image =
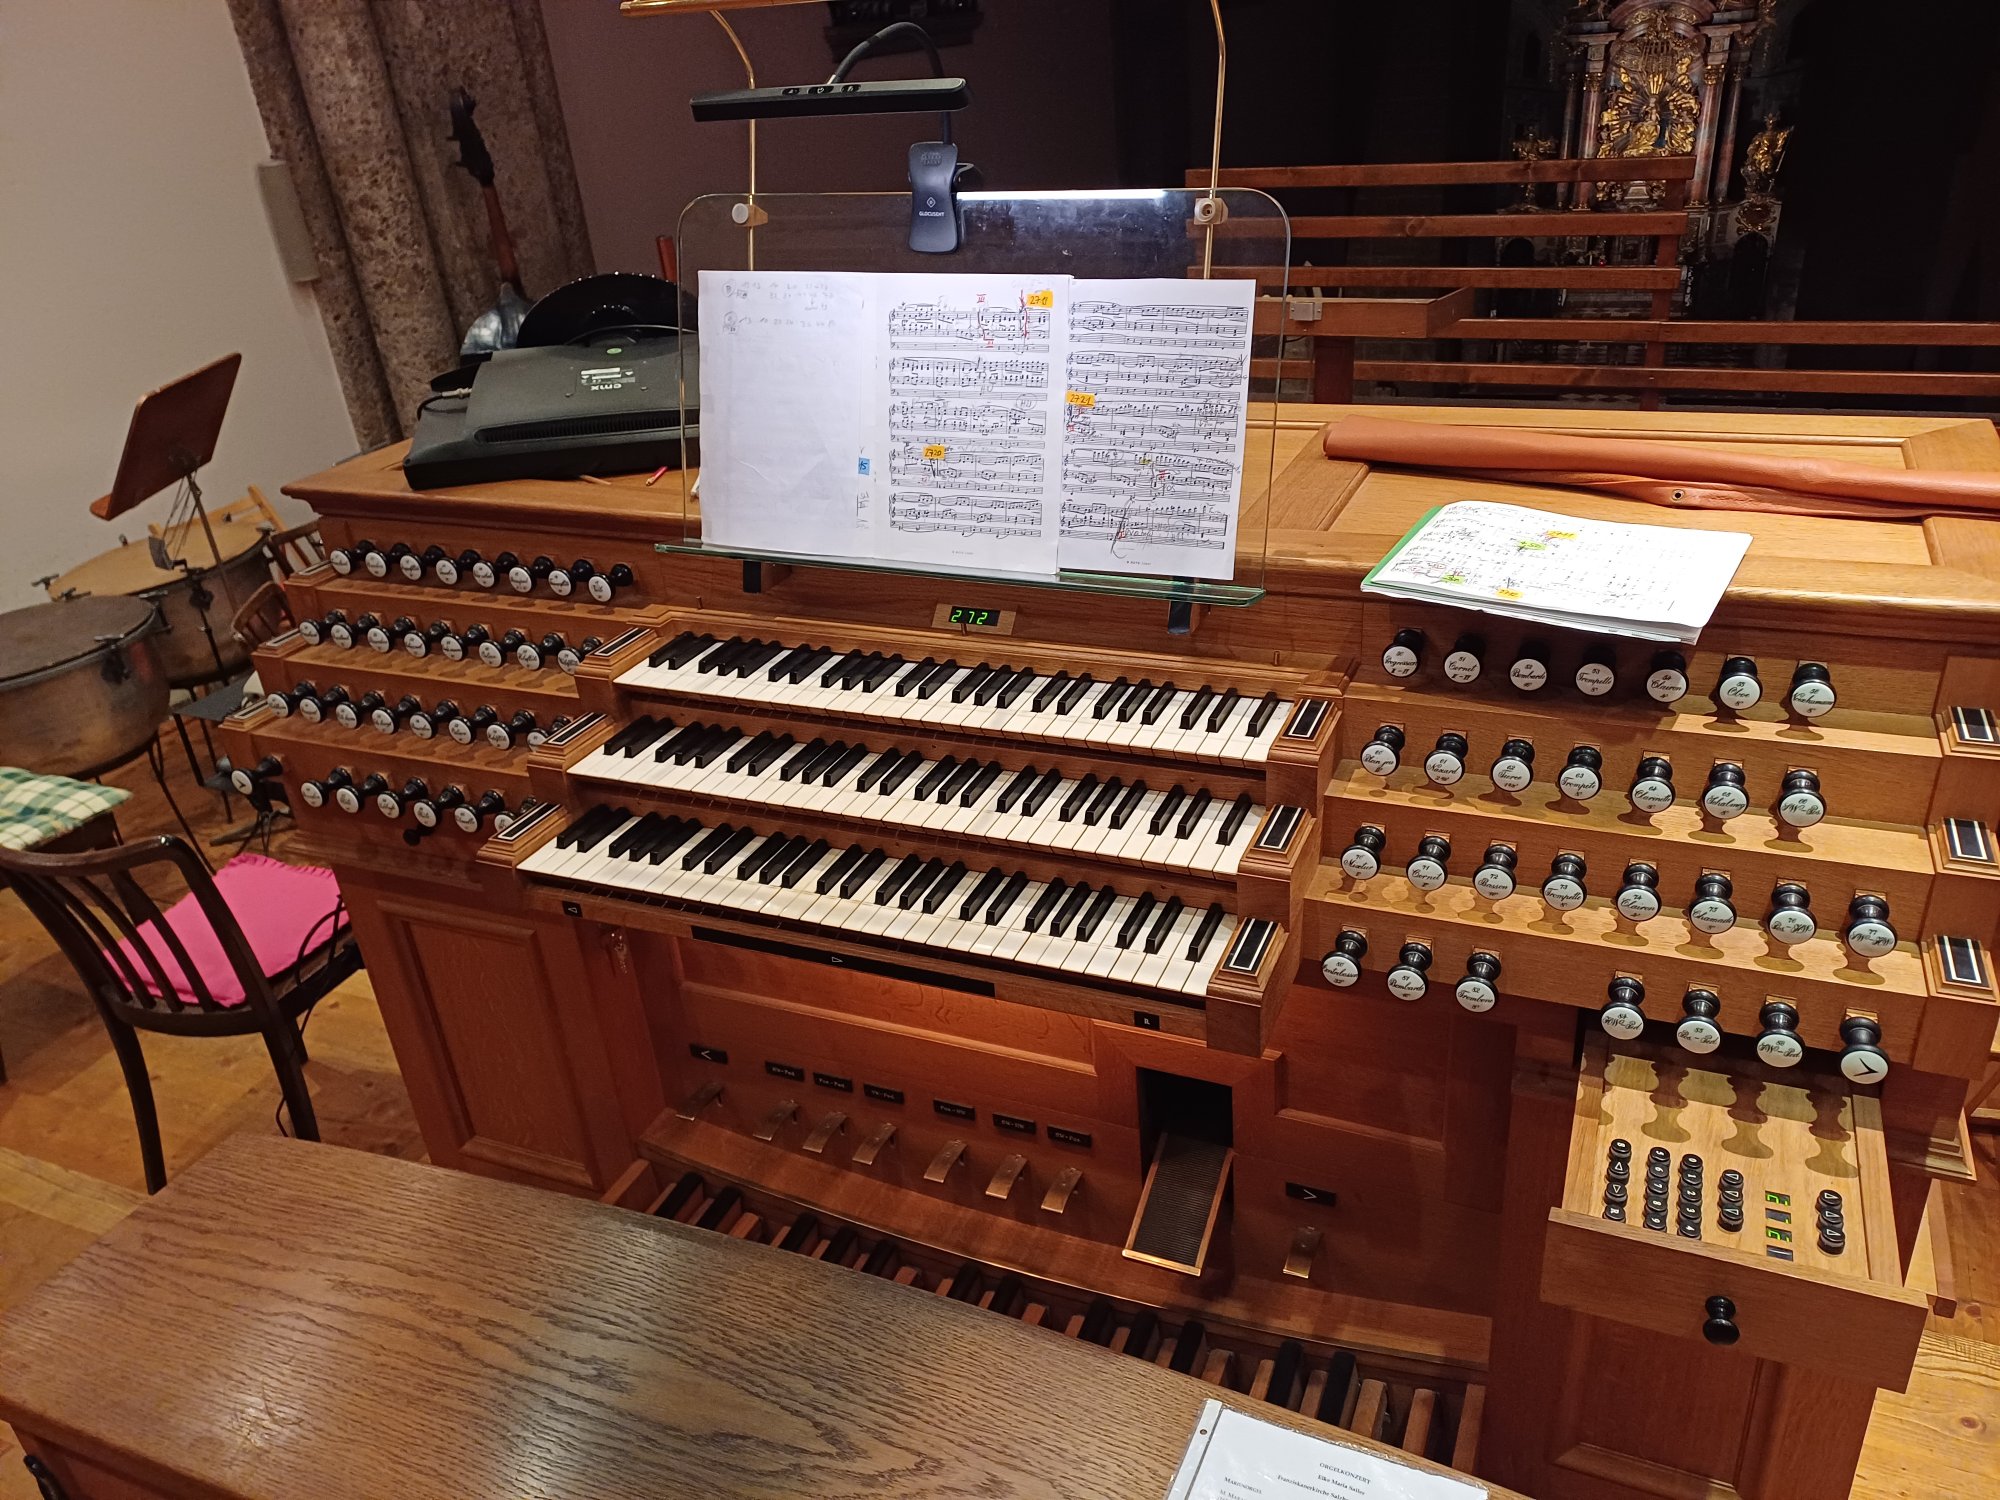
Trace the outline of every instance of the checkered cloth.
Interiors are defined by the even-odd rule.
[[[127,800],[131,794],[126,790],[0,765],[0,849],[28,850],[68,833]]]

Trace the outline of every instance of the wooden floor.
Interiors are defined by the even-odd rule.
[[[0,1045],[9,1078],[0,1088],[0,1316],[142,1199],[143,1178],[127,1095],[104,1032],[68,966],[12,894],[0,894]],[[1982,1181],[1947,1198],[1948,1220],[1959,1307],[1952,1320],[1933,1319],[1909,1393],[1879,1397],[1854,1495],[1862,1500],[1991,1500],[2000,1495],[2000,1135],[1975,1136]],[[365,974],[319,1005],[308,1028],[309,1077],[324,1140],[420,1160],[423,1150]],[[278,1089],[259,1040],[148,1037],[145,1044],[162,1126],[169,1178],[236,1131],[277,1132]],[[175,829],[165,802],[142,763],[106,778],[136,792],[119,819],[127,838]],[[195,786],[175,744],[168,758],[171,788],[199,834],[207,838],[244,814],[239,800],[225,820],[215,797]],[[0,1427],[0,1500],[33,1500],[37,1492]]]

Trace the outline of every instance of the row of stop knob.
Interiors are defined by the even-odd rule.
[[[544,726],[533,711],[522,709],[509,716],[489,704],[466,711],[447,698],[429,706],[412,693],[391,701],[379,690],[369,690],[354,698],[343,685],[336,684],[322,691],[310,680],[265,695],[266,706],[281,716],[295,716],[309,723],[329,722],[350,730],[366,725],[381,734],[392,734],[405,729],[420,740],[443,734],[464,746],[482,740],[497,749],[534,748],[569,722],[568,716],[556,715]]]
[[[1744,654],[1724,659],[1710,697],[1718,708],[1739,714],[1757,706],[1765,695],[1757,660]],[[1785,697],[1787,711],[1805,720],[1820,717],[1836,706],[1837,694],[1827,665],[1804,660],[1795,665]],[[1576,689],[1587,697],[1599,698],[1611,695],[1619,686],[1621,666],[1615,646],[1602,641],[1586,646],[1570,677]],[[1686,655],[1670,648],[1654,651],[1642,682],[1647,696],[1664,706],[1676,703],[1691,690]],[[1525,694],[1543,691],[1553,678],[1551,650],[1545,641],[1532,640],[1521,643],[1508,664],[1506,676],[1511,686]],[[1414,677],[1421,669],[1429,647],[1425,631],[1408,627],[1398,630],[1380,658],[1386,675],[1399,680]],[[1485,675],[1487,650],[1483,637],[1470,633],[1460,635],[1442,663],[1442,675],[1454,684],[1469,685]]]
[[[1748,774],[1740,762],[1717,760],[1711,765],[1698,801],[1703,814],[1720,823],[1747,812],[1752,800]],[[1784,772],[1774,810],[1780,822],[1794,828],[1812,827],[1827,815],[1827,805],[1817,772],[1800,766]],[[1638,760],[1626,796],[1635,810],[1648,816],[1666,811],[1679,801],[1672,762],[1668,756],[1648,754]],[[1604,756],[1595,745],[1573,745],[1556,777],[1556,787],[1565,798],[1581,804],[1593,800],[1604,787]],[[1536,748],[1528,738],[1505,739],[1488,771],[1494,788],[1513,795],[1525,791],[1535,782]],[[1472,760],[1469,737],[1456,731],[1444,731],[1424,760],[1424,774],[1432,784],[1449,789],[1462,781]],[[1359,752],[1359,762],[1367,772],[1387,779],[1398,770],[1408,741],[1401,727],[1383,723]]]
[[[489,559],[473,548],[454,553],[436,544],[420,552],[402,541],[383,547],[365,539],[330,551],[327,557],[337,573],[386,579],[392,574],[406,582],[432,581],[451,588],[466,582],[489,590],[504,584],[514,593],[529,594],[539,586],[557,597],[569,598],[580,588],[597,603],[610,603],[619,590],[631,587],[636,580],[630,567],[620,562],[602,570],[585,558],[564,565],[545,554],[526,560],[507,550]]]
[[[474,624],[459,632],[449,621],[435,620],[425,627],[406,614],[386,623],[377,615],[365,612],[351,620],[337,608],[320,617],[299,623],[298,631],[311,645],[330,644],[348,650],[361,643],[384,655],[399,646],[412,657],[423,658],[434,652],[450,661],[475,660],[495,669],[510,661],[531,671],[553,666],[573,675],[584,657],[603,643],[595,634],[572,645],[562,633],[551,631],[537,637],[521,629],[510,629],[497,636],[484,624]]]
[[[426,779],[413,777],[398,786],[384,773],[369,773],[358,781],[348,768],[336,766],[321,778],[300,783],[298,799],[311,809],[329,805],[350,816],[371,805],[380,816],[396,822],[406,815],[425,832],[449,823],[470,834],[489,827],[499,833],[513,821],[503,795],[490,789],[475,798],[460,785],[444,785],[434,796]],[[238,768],[231,772],[232,783],[238,792],[250,797],[282,776],[283,764],[275,757],[265,756],[252,768]]]
[[[1722,1001],[1716,990],[1692,985],[1685,990],[1673,1033],[1678,1044],[1688,1052],[1704,1055],[1716,1051],[1723,1041]],[[1756,1055],[1769,1066],[1790,1067],[1802,1060],[1806,1050],[1798,1035],[1799,1012],[1789,1001],[1768,998],[1760,1005]],[[1615,1039],[1627,1041],[1641,1037],[1647,1024],[1645,983],[1639,977],[1618,974],[1610,980],[1599,1016],[1600,1027]],[[1873,1018],[1856,1015],[1842,1021],[1842,1071],[1852,1082],[1875,1083],[1887,1074],[1888,1060],[1880,1048],[1880,1027]],[[1401,944],[1383,980],[1390,996],[1409,1003],[1427,996],[1435,956],[1429,943],[1412,939]],[[1458,1005],[1475,1014],[1491,1010],[1499,1000],[1502,961],[1495,952],[1474,949],[1453,992]],[[1353,987],[1362,975],[1361,961],[1370,950],[1367,935],[1355,929],[1343,929],[1320,963],[1322,978],[1337,988]]]
[[[1858,958],[1877,958],[1891,952],[1899,942],[1886,897],[1861,891],[1851,899],[1841,939]],[[1813,938],[1818,926],[1808,887],[1798,881],[1777,881],[1762,926],[1769,937],[1785,946],[1795,946]],[[1688,924],[1697,932],[1711,937],[1731,930],[1738,920],[1731,877],[1719,871],[1704,871],[1696,877],[1685,911]],[[1651,920],[1662,912],[1659,869],[1645,860],[1626,863],[1613,903],[1620,916],[1634,923]],[[1583,854],[1559,851],[1539,889],[1545,906],[1558,913],[1576,910],[1588,900],[1588,866]],[[1477,894],[1496,902],[1516,894],[1519,856],[1512,844],[1489,843],[1470,881]],[[1422,836],[1405,868],[1405,878],[1414,889],[1430,893],[1448,882],[1452,845],[1445,835]],[[1380,873],[1388,836],[1380,826],[1361,825],[1339,858],[1342,872],[1357,883],[1366,883]]]

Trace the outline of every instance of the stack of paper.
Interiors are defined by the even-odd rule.
[[[1714,611],[1749,546],[1748,534],[1593,521],[1496,502],[1457,502],[1430,510],[1362,581],[1366,591],[1581,630],[1691,645]]]

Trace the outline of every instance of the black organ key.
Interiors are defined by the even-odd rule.
[[[684,664],[685,657],[679,660],[674,659],[681,653],[702,639],[693,632],[683,631],[665,644],[655,649],[648,657],[648,666],[657,668],[662,665],[677,667]]]
[[[922,865],[905,883],[897,897],[899,909],[906,911],[911,910],[922,897],[925,891],[944,869],[944,862],[939,858],[933,857]]]
[[[1086,1309],[1078,1334],[1082,1341],[1107,1347],[1118,1328],[1114,1306],[1106,1297],[1097,1296]]]
[[[828,647],[809,648],[807,653],[792,665],[786,674],[791,685],[800,685],[832,659],[835,653]]]
[[[732,1186],[723,1188],[707,1205],[695,1221],[695,1227],[708,1230],[719,1230],[727,1223],[742,1201],[740,1190]]]
[[[839,885],[839,894],[844,899],[852,899],[874,873],[887,859],[886,853],[879,848],[870,851],[851,867]]]
[[[877,792],[882,795],[891,795],[922,763],[922,755],[914,750],[905,754],[901,762],[885,774],[877,785]]]
[[[1077,941],[1082,942],[1089,940],[1117,899],[1117,892],[1107,884],[1100,888],[1096,896],[1078,920],[1075,935]]]
[[[1215,704],[1209,715],[1205,728],[1207,732],[1214,733],[1219,732],[1228,717],[1240,700],[1240,694],[1233,687],[1224,691]]]
[[[859,1243],[859,1232],[851,1225],[844,1225],[827,1242],[821,1259],[830,1264],[847,1265]]]
[[[1067,672],[1059,672],[1054,676],[1045,680],[1032,701],[1032,711],[1039,713],[1048,711],[1072,679]]]
[[[988,907],[985,920],[988,925],[996,924],[1004,918],[1030,882],[1024,871],[1016,871],[1003,885]]]
[[[1122,724],[1129,722],[1141,712],[1155,688],[1150,678],[1143,678],[1123,696],[1117,710],[1118,722]]]
[[[1252,713],[1245,728],[1245,733],[1251,737],[1259,736],[1268,725],[1270,720],[1276,714],[1280,701],[1276,692],[1268,692],[1260,701],[1258,708]]]
[[[786,889],[792,889],[812,870],[830,849],[829,841],[819,838],[808,845],[798,857],[789,863],[782,873],[780,885]]]
[[[1155,810],[1149,822],[1149,832],[1156,836],[1164,832],[1188,796],[1185,788],[1177,783],[1169,790]]]
[[[735,833],[733,825],[722,823],[712,830],[683,857],[683,869],[690,870],[707,859],[711,852]]]
[[[659,821],[658,815],[649,812],[637,823],[632,825],[612,840],[606,851],[611,858],[628,857],[637,843],[652,832],[655,824]]]
[[[739,678],[747,678],[754,672],[779,655],[784,649],[780,643],[758,643],[733,666],[732,671]]]
[[[796,742],[790,734],[777,737],[749,759],[747,769],[753,775],[762,775],[775,763],[795,746]]]
[[[906,659],[898,654],[893,654],[885,657],[862,678],[860,686],[864,692],[874,692],[886,682],[906,664]]]
[[[1061,784],[1062,778],[1059,772],[1052,768],[1046,772],[1022,801],[1020,810],[1023,816],[1033,816]]]
[[[742,771],[750,762],[773,742],[776,736],[767,730],[759,733],[756,738],[734,750],[725,764],[727,770],[733,773]]]
[[[833,741],[822,748],[818,753],[807,758],[801,766],[798,779],[806,783],[820,778],[830,766],[846,753],[849,748],[845,741]]]
[[[1036,675],[1032,670],[1024,668],[1018,670],[1011,681],[997,694],[995,700],[998,706],[1010,708],[1036,680]]]
[[[996,800],[996,810],[1003,813],[1011,810],[1041,773],[1030,764],[1022,768],[1009,783]]]
[[[968,872],[967,867],[962,861],[956,861],[940,874],[922,901],[923,909],[926,914],[933,914],[941,909],[953,890],[960,885]]]
[[[1075,784],[1060,806],[1058,815],[1061,821],[1072,822],[1083,809],[1099,784],[1095,774],[1088,773]]]
[[[856,790],[866,792],[875,786],[891,766],[899,763],[903,753],[899,748],[892,747],[880,753],[862,772],[856,782]]]
[[[1330,1363],[1315,1415],[1318,1420],[1337,1426],[1341,1425],[1346,1409],[1347,1398],[1353,1386],[1356,1370],[1356,1357],[1351,1351],[1340,1350]]]
[[[1052,915],[1049,924],[1050,936],[1061,937],[1082,910],[1093,891],[1086,881],[1080,881],[1069,888],[1068,893]]]
[[[938,666],[936,659],[927,656],[899,678],[895,689],[896,697],[906,697]]]
[[[1141,714],[1142,723],[1148,726],[1155,725],[1170,704],[1180,691],[1173,682],[1169,681],[1162,686],[1145,706]]]
[[[684,743],[689,743],[707,733],[707,726],[692,721],[670,736],[654,750],[655,763],[663,763],[675,755]]]
[[[1084,819],[1087,826],[1096,827],[1109,810],[1123,785],[1121,778],[1113,777],[1104,783],[1085,807]]]
[[[1055,711],[1061,715],[1068,715],[1095,682],[1088,672],[1078,675],[1064,691],[1055,704]]]
[[[1186,949],[1186,959],[1192,963],[1203,957],[1209,945],[1214,939],[1226,914],[1220,902],[1211,904],[1190,940]]]
[[[1066,883],[1059,879],[1049,883],[1031,908],[1025,920],[1026,931],[1037,933],[1049,919],[1067,891]]]
[[[982,684],[991,676],[994,670],[990,663],[983,663],[969,670],[952,688],[951,699],[953,703],[963,703],[974,695]]]
[[[819,674],[820,687],[830,688],[841,682],[846,671],[859,657],[861,653],[846,653],[831,660]]]
[[[928,799],[952,773],[958,765],[957,757],[947,755],[934,764],[928,773],[918,782],[912,794],[914,798],[920,801]]]
[[[1168,1367],[1178,1373],[1191,1374],[1195,1372],[1196,1361],[1205,1338],[1206,1330],[1201,1323],[1191,1319],[1182,1324],[1176,1338],[1174,1351]]]
[[[1294,1396],[1297,1392],[1304,1365],[1305,1352],[1301,1343],[1294,1339],[1287,1339],[1280,1345],[1273,1363],[1271,1377],[1267,1385],[1264,1399],[1280,1407],[1290,1407]]]
[[[991,674],[983,680],[973,695],[974,706],[987,706],[995,701],[1001,691],[1012,682],[1016,674],[1010,669],[1003,666],[995,669]]]
[[[1184,904],[1178,896],[1171,896],[1161,907],[1145,937],[1144,948],[1149,955],[1160,951],[1173,927],[1184,911]]]
[[[772,884],[787,873],[801,858],[812,844],[804,835],[797,835],[787,840],[775,855],[764,863],[757,873],[759,884]]]
[[[1221,821],[1216,840],[1218,845],[1227,845],[1236,838],[1252,807],[1252,799],[1247,792],[1239,795]]]
[[[1204,685],[1195,691],[1189,702],[1180,715],[1179,724],[1183,730],[1189,730],[1193,728],[1209,705],[1216,697],[1215,689]]]
[[[863,857],[864,851],[860,844],[851,844],[826,872],[822,874],[816,883],[817,892],[823,895],[833,889]]]
[[[953,1272],[949,1282],[948,1297],[952,1300],[976,1305],[983,1286],[983,1278],[978,1264],[968,1260]]]
[[[603,747],[607,754],[619,754],[628,758],[649,743],[660,728],[660,722],[650,715],[644,715],[630,723],[606,741]]]
[[[974,759],[968,758],[959,764],[937,789],[937,800],[940,805],[947,803],[960,793],[982,769],[982,764]]]
[[[963,921],[970,921],[976,912],[989,901],[1006,879],[1005,873],[996,867],[988,870],[961,904],[958,918]]]
[[[769,667],[766,673],[767,680],[774,683],[787,676],[793,667],[811,652],[813,648],[801,644],[787,652]]]
[[[866,1257],[861,1268],[864,1274],[884,1277],[893,1274],[896,1268],[897,1248],[893,1241],[884,1239],[877,1242]]]
[[[871,652],[850,661],[841,676],[840,685],[845,690],[854,690],[861,687],[868,677],[884,659],[883,653]]]
[[[744,881],[750,878],[789,841],[788,836],[781,833],[773,833],[758,844],[739,862],[736,871],[737,878]]]
[[[718,729],[714,737],[697,747],[691,757],[692,764],[698,767],[707,767],[720,755],[744,737],[740,729]]]
[[[698,672],[705,674],[719,671],[726,667],[747,644],[740,636],[731,638],[720,646],[704,655],[697,665]]]
[[[1195,827],[1213,800],[1210,793],[1204,788],[1194,793],[1182,815],[1175,833],[1176,838],[1185,839],[1191,837]]]
[[[1093,718],[1102,720],[1110,713],[1120,697],[1124,696],[1130,686],[1128,679],[1121,675],[1108,685],[1096,701],[1092,709]]]
[[[917,854],[907,854],[879,884],[874,893],[874,900],[876,905],[887,905],[922,865],[922,860]]]
[[[1128,1325],[1127,1339],[1123,1349],[1124,1353],[1142,1359],[1150,1359],[1154,1339],[1158,1329],[1158,1316],[1152,1309],[1140,1309]]]
[[[754,830],[746,826],[732,833],[726,840],[710,853],[703,865],[705,873],[717,874],[755,838]]]
[[[835,786],[854,770],[871,753],[865,745],[856,744],[847,747],[836,757],[831,760],[820,776],[823,785],[830,787]]]
[[[672,668],[683,667],[718,645],[716,637],[708,634],[691,634],[680,637],[680,647],[675,651],[671,646],[664,663]]]
[[[937,667],[917,691],[920,700],[929,700],[959,669],[959,664],[953,659],[949,659]]]
[[[960,791],[960,806],[968,808],[974,806],[986,793],[1003,772],[1003,767],[997,762],[987,762]]]
[[[1135,780],[1125,791],[1111,811],[1110,826],[1115,830],[1124,828],[1147,790],[1145,780]]]
[[[809,765],[828,749],[828,742],[822,738],[815,738],[790,757],[779,769],[780,780],[789,782],[798,779]]]
[[[673,820],[676,826],[655,842],[648,852],[648,861],[657,866],[702,829],[699,822],[691,818]]]
[[[1137,897],[1116,937],[1116,946],[1121,949],[1128,949],[1138,937],[1147,918],[1158,904],[1156,898],[1148,891]]]

